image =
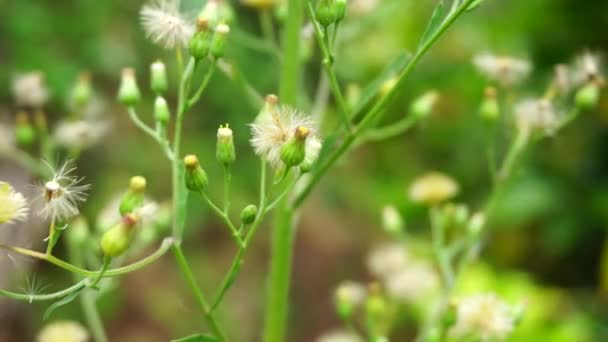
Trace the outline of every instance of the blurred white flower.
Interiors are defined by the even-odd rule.
[[[65,121],[58,123],[53,135],[58,145],[72,149],[82,150],[92,146],[99,142],[106,134],[109,130],[109,126],[108,122],[100,120],[95,121],[79,120],[77,121]]]
[[[451,198],[458,194],[459,190],[459,186],[454,179],[449,176],[439,172],[429,172],[415,179],[408,189],[409,197],[414,203],[429,204],[436,204],[442,202]]]
[[[515,107],[515,116],[518,129],[528,133],[539,132],[550,134],[556,127],[558,123],[556,112],[552,103],[545,99],[528,99],[518,103]]]
[[[37,336],[36,341],[39,342],[85,342],[89,340],[89,335],[87,331],[80,323],[73,321],[56,321],[44,326]]]
[[[155,43],[159,44],[168,49],[172,49],[182,47],[187,45],[194,32],[194,25],[182,16],[179,11],[180,4],[180,0],[154,0],[143,6],[140,12],[141,22],[147,37]]]
[[[439,278],[434,268],[428,263],[420,261],[416,261],[409,264],[398,271],[387,275],[384,282],[387,294],[393,298],[407,302],[411,302],[438,289],[439,285]]]
[[[367,295],[367,289],[363,284],[351,281],[342,281],[338,286],[335,293],[336,299],[339,302],[345,302],[353,306],[358,306],[362,304],[365,300]]]
[[[48,219],[55,219],[63,221],[79,214],[78,203],[86,201],[86,192],[91,186],[87,184],[81,184],[83,179],[70,175],[77,169],[68,161],[55,171],[52,167],[53,173],[52,178],[44,183],[41,187],[40,192],[40,199],[42,203],[42,207],[38,214],[42,217]]]
[[[395,243],[380,246],[372,251],[368,256],[367,261],[367,267],[371,274],[378,277],[383,278],[395,273],[406,267],[409,261],[409,257],[407,251],[403,245]]]
[[[280,156],[282,146],[293,138],[296,130],[302,127],[306,128],[310,133],[306,140],[306,148],[307,152],[317,150],[321,142],[315,136],[315,126],[311,117],[300,112],[288,106],[283,106],[275,110],[270,111],[258,116],[255,122],[250,125],[252,134],[251,143],[254,148],[256,154],[264,158],[274,166],[279,166],[282,162]]]
[[[401,215],[396,207],[392,205],[387,205],[382,208],[382,225],[385,231],[392,234],[397,234],[401,232],[404,228],[405,224],[403,219]]]
[[[379,3],[379,0],[353,0],[348,2],[349,8],[349,12],[356,16],[359,16],[369,14],[375,10]]]
[[[591,81],[598,81],[603,82],[602,69],[601,62],[601,58],[599,54],[589,52],[585,52],[577,57],[572,68],[572,81],[574,86],[582,86],[586,84]]]
[[[527,60],[514,58],[507,56],[499,56],[489,53],[484,53],[474,57],[473,62],[474,66],[485,76],[490,80],[495,81],[504,86],[513,86],[519,84],[528,77],[532,69],[531,65]]]
[[[8,223],[12,223],[16,221],[23,221],[27,219],[28,213],[27,201],[22,194],[14,190],[10,184],[0,181],[0,224]]]
[[[450,333],[456,336],[464,336],[469,337],[473,336],[479,338],[483,341],[500,340],[505,339],[512,331],[514,327],[515,321],[512,307],[501,300],[492,292],[487,294],[477,294],[458,300],[457,305],[457,320],[455,326],[451,329]]]
[[[42,72],[35,71],[33,72],[16,75],[13,80],[12,89],[17,104],[21,106],[27,106],[37,108],[43,107],[47,102],[49,98],[49,91],[44,82],[44,76]]]
[[[365,340],[355,333],[343,330],[336,330],[324,334],[320,336],[317,340],[317,342],[362,342]]]

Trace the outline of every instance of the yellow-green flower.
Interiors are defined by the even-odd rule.
[[[455,196],[459,190],[458,184],[450,177],[444,174],[437,172],[431,172],[415,180],[411,185],[409,189],[409,196],[412,201],[423,204],[436,204],[447,200]]]
[[[20,193],[15,191],[8,183],[0,182],[0,224],[7,223],[12,223],[16,221],[22,221],[26,219],[28,214],[27,202],[24,196]]]

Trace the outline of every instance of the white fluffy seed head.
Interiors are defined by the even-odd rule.
[[[76,121],[64,121],[59,123],[56,128],[53,135],[57,143],[61,146],[73,149],[80,150],[85,149],[94,145],[101,141],[108,131],[110,127],[108,122],[100,120],[80,120]]]
[[[42,217],[46,219],[50,219],[54,218],[59,221],[64,221],[79,214],[78,205],[86,200],[86,192],[91,186],[86,184],[81,184],[83,179],[70,175],[77,169],[69,162],[65,162],[61,167],[56,170],[52,168],[53,172],[53,176],[41,186],[40,195],[41,208],[37,213]]]
[[[147,37],[154,42],[168,49],[174,49],[180,47],[186,46],[195,31],[194,25],[182,16],[179,11],[180,4],[180,0],[155,0],[143,6],[140,12],[141,22]]]
[[[251,129],[252,137],[250,141],[256,153],[267,160],[274,167],[279,167],[282,163],[280,156],[282,146],[293,138],[297,131],[305,129],[309,132],[306,138],[306,150],[314,151],[320,145],[320,141],[315,135],[316,130],[314,122],[310,116],[303,114],[292,108],[287,106],[282,106],[273,110],[265,112],[257,117],[256,121],[250,125]]]
[[[550,134],[555,130],[558,123],[557,117],[558,116],[552,103],[545,99],[528,99],[518,103],[515,107],[515,111],[516,123],[519,130],[529,133],[541,133]]]
[[[23,221],[27,219],[28,213],[27,201],[22,194],[14,190],[10,184],[4,182],[0,182],[0,224],[8,223],[9,224],[18,221]]]
[[[370,273],[379,278],[383,278],[395,273],[407,266],[409,259],[407,251],[403,245],[395,243],[382,245],[372,250],[367,259],[367,266]]]
[[[500,56],[489,53],[484,53],[474,57],[473,63],[480,73],[489,79],[497,82],[503,86],[514,86],[520,83],[527,78],[531,71],[532,67],[529,61],[508,56]]]

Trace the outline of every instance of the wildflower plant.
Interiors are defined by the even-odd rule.
[[[432,112],[439,93],[429,90],[412,103],[409,114],[393,123],[379,125],[389,106],[402,91],[410,75],[429,50],[454,23],[480,6],[483,0],[452,0],[448,7],[440,0],[412,56],[399,58],[355,101],[349,101],[336,73],[336,49],[342,23],[349,20],[346,0],[241,1],[259,12],[263,36],[271,54],[281,56],[279,95],[262,95],[247,82],[243,72],[232,63],[225,49],[232,43],[230,26],[235,15],[227,1],[208,0],[194,19],[182,14],[179,0],[153,0],[142,7],[139,18],[148,39],[174,53],[178,84],[170,84],[172,69],[159,59],[150,65],[150,80],[139,79],[134,68],[123,68],[116,97],[135,126],[158,147],[171,172],[171,204],[165,207],[168,230],[149,228],[163,206],[149,201],[145,192],[150,180],[135,175],[98,229],[91,229],[80,208],[95,188],[78,175],[75,166],[79,155],[106,134],[110,122],[103,118],[90,118],[86,114],[95,103],[90,75],[84,73],[76,81],[68,103],[69,113],[63,121],[51,126],[43,107],[51,95],[40,73],[16,76],[14,88],[19,113],[9,142],[0,141],[0,153],[20,163],[43,181],[37,191],[40,210],[27,209],[29,201],[5,182],[0,183],[0,225],[26,220],[28,212],[36,212],[49,226],[46,253],[0,244],[6,250],[45,261],[73,274],[75,283],[57,292],[32,294],[0,290],[1,295],[24,301],[53,301],[45,315],[79,297],[83,304],[88,327],[95,342],[108,340],[95,304],[100,294],[110,290],[113,279],[139,270],[171,252],[193,296],[210,334],[199,333],[179,341],[228,341],[230,337],[216,313],[243,268],[248,249],[267,215],[272,212],[275,216],[271,234],[271,251],[267,298],[264,315],[263,340],[267,342],[286,342],[289,289],[296,227],[299,210],[320,181],[347,153],[364,143],[386,139],[402,134]],[[414,303],[421,297],[433,298],[436,304],[426,309],[419,336],[430,342],[460,336],[483,339],[504,338],[515,328],[518,318],[509,305],[490,293],[456,300],[454,289],[462,268],[476,256],[493,219],[494,208],[525,151],[543,138],[556,135],[584,110],[595,108],[604,79],[596,56],[586,53],[538,98],[522,100],[514,105],[501,101],[507,92],[523,82],[533,69],[527,60],[484,54],[474,58],[474,64],[489,81],[480,109],[480,118],[498,124],[498,118],[505,116],[513,134],[509,149],[501,164],[492,168],[494,184],[485,206],[469,210],[468,205],[453,203],[461,190],[456,179],[439,172],[431,172],[413,181],[404,196],[428,210],[431,236],[426,257],[408,252],[400,241],[408,239],[405,222],[395,207],[384,207],[384,227],[398,242],[373,252],[367,263],[376,281],[368,286],[348,281],[339,285],[335,297],[336,310],[346,329],[321,337],[319,341],[388,341],[399,303]],[[217,71],[238,83],[258,110],[250,115],[251,151],[236,150],[234,127],[228,121],[217,129],[216,160],[200,160],[197,152],[182,149],[183,127]],[[189,200],[206,206],[221,220],[237,249],[232,262],[213,298],[203,292],[182,247]],[[301,86],[304,21],[309,24],[322,57],[317,62],[329,87],[313,102],[322,102],[318,109],[334,105],[338,118],[328,118],[330,111],[310,109],[299,99],[312,97]],[[259,156],[259,200],[235,211],[231,202],[232,170],[246,152]],[[125,255],[131,255],[163,236],[155,252],[128,264]],[[58,259],[52,251],[63,235],[68,249],[69,260]],[[223,169],[223,181],[211,180],[205,169],[216,167]],[[286,6],[283,20],[275,22],[270,11],[276,6]],[[140,115],[144,97],[154,102],[150,115]],[[218,201],[210,190],[221,183],[223,198]],[[276,41],[274,26],[281,27],[282,43]],[[339,126],[329,132],[322,129],[337,120]],[[175,106],[168,90],[177,88]],[[64,154],[69,161],[60,163],[55,156]],[[51,335],[57,326],[40,333]],[[41,160],[60,167],[47,168]],[[154,118],[151,124],[142,118]]]

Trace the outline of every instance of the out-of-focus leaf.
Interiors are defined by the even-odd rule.
[[[437,5],[434,10],[431,17],[418,46],[418,51],[435,32],[443,20],[442,19],[444,14],[445,8],[443,0],[441,0]]]
[[[399,74],[407,65],[411,59],[411,55],[407,53],[403,53],[398,56],[384,69],[380,75],[376,78],[363,90],[360,98],[352,112],[352,119],[355,120],[362,114],[363,109],[369,105],[379,92],[384,84],[393,77]]]
[[[68,304],[78,297],[78,296],[84,288],[81,288],[81,289],[68,295],[62,299],[54,303],[45,311],[43,316],[43,320],[47,320],[56,309],[64,305]]]
[[[216,337],[211,335],[205,334],[197,334],[173,340],[170,342],[217,342],[220,340]]]

